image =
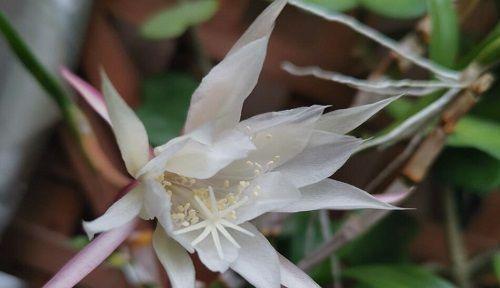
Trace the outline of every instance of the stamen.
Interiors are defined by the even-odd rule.
[[[221,218],[220,223],[221,224],[225,226],[233,229],[250,236],[254,237],[255,235],[251,232],[227,220]]]
[[[220,217],[224,217],[230,212],[235,210],[244,204],[248,201],[248,197],[246,196],[239,201],[229,207],[225,209],[219,213]]]
[[[203,221],[185,228],[174,231],[173,233],[176,235],[184,234],[190,232],[197,230],[198,230],[207,226],[208,224],[206,219],[205,221]]]
[[[209,226],[206,226],[202,233],[190,243],[192,244],[190,245],[194,246],[196,245],[202,241],[209,235],[211,230]]]
[[[224,257],[220,240],[217,231],[216,227],[212,226],[210,227],[213,240],[219,257],[223,260],[224,260]]]
[[[235,246],[238,248],[242,248],[241,247],[236,241],[228,232],[221,224],[216,224],[217,229],[222,233],[224,237],[228,240]]]
[[[203,201],[197,196],[194,196],[194,198],[200,207],[201,209],[202,215],[203,213],[204,218],[208,219],[211,218],[212,213],[211,212],[207,207]]]
[[[209,190],[210,202],[211,206],[211,210],[214,215],[215,213],[215,216],[218,216],[219,212],[218,210],[217,203],[214,193],[213,189],[210,185],[208,188]]]

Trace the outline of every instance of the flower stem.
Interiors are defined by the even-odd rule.
[[[120,244],[124,242],[133,231],[137,223],[137,219],[135,219],[122,226],[106,232],[102,233],[71,259],[42,287],[45,288],[68,288],[73,287],[104,261],[113,251],[117,249]],[[137,185],[137,181],[132,181],[119,192],[118,195],[123,195],[131,190]]]
[[[470,288],[471,287],[469,268],[467,261],[467,256],[462,236],[460,231],[458,214],[454,196],[453,190],[448,187],[444,189],[443,198],[443,203],[445,212],[446,232],[447,243],[452,267],[452,274],[457,284],[462,288]]]

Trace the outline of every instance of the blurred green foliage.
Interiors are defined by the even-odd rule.
[[[426,2],[423,0],[304,0],[307,2],[315,4],[331,10],[343,12],[354,8],[361,7],[378,14],[386,17],[402,19],[413,18],[423,15],[426,10]]]
[[[447,281],[435,275],[429,271],[421,267],[414,265],[368,265],[364,266],[358,266],[349,268],[343,271],[343,276],[347,278],[352,278],[364,284],[363,287],[380,288],[434,288],[453,288],[454,286]]]
[[[192,1],[182,1],[161,11],[152,17],[142,25],[141,32],[144,37],[152,39],[163,39],[174,38],[180,36],[190,27],[197,25],[210,19],[214,15],[218,8],[218,0],[194,0]]]
[[[430,59],[446,67],[453,67],[459,50],[459,30],[457,17],[453,2],[452,0],[428,0],[429,13],[431,21],[431,34],[429,48]]]
[[[199,84],[192,76],[182,73],[171,72],[167,74],[159,75],[144,80],[142,84],[142,104],[136,111],[139,117],[143,122],[148,133],[151,144],[155,146],[163,144],[169,140],[179,135],[183,127],[190,101],[191,95]]]

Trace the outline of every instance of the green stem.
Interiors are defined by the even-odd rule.
[[[446,230],[447,242],[452,268],[452,274],[457,284],[462,288],[470,288],[471,287],[469,268],[467,261],[467,256],[459,225],[459,218],[454,196],[453,190],[448,187],[444,190],[443,197],[443,203],[445,212]]]
[[[76,139],[80,139],[80,136],[78,126],[78,109],[70,99],[56,80],[42,65],[31,52],[20,36],[10,24],[4,14],[0,10],[0,31],[3,35],[12,52],[16,55],[19,60],[37,81],[40,85],[56,103],[59,107],[65,120]]]

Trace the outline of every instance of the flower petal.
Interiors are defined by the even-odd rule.
[[[104,72],[102,72],[102,88],[105,100],[107,104],[113,130],[123,159],[128,170],[131,175],[135,175],[142,166],[148,162],[149,158],[149,144],[147,134],[143,124],[131,109],[127,105],[118,93]]]
[[[160,261],[167,273],[171,284],[173,288],[191,288],[195,287],[195,271],[193,263],[187,252],[174,240],[167,236],[162,228],[157,228],[153,235],[153,246]]]
[[[173,139],[163,146],[161,152],[158,152],[154,158],[150,160],[134,175],[138,178],[146,174],[152,175],[154,176],[158,176],[164,173],[167,162],[171,160],[171,158],[185,146],[189,140],[188,138],[177,139],[182,137],[178,137]]]
[[[143,204],[143,188],[139,185],[126,194],[112,205],[101,217],[89,222],[83,222],[83,227],[90,239],[92,239],[96,233],[104,232],[123,225],[131,220],[138,215]]]
[[[301,199],[301,192],[278,172],[268,172],[252,181],[248,187],[243,192],[249,199],[246,203],[237,209],[237,218],[234,222],[237,224],[251,220],[267,212],[275,210],[284,207]]]
[[[243,121],[238,125],[238,129],[250,135],[254,144],[258,148],[249,153],[248,157],[242,160],[236,161],[220,172],[216,177],[228,179],[249,179],[255,177],[255,171],[262,173],[273,169],[291,159],[301,152],[307,145],[313,131],[313,127],[325,108],[325,106],[314,105],[309,107],[303,107],[290,110],[262,114]]]
[[[312,288],[316,287],[319,288],[321,287],[304,272],[286,258],[280,254],[278,254],[280,264],[281,280],[281,284],[289,288]]]
[[[286,178],[298,188],[306,186],[320,181],[334,174],[347,160],[356,149],[362,142],[362,140],[354,137],[341,135],[322,131],[314,131],[307,147],[296,157],[276,169]]]
[[[161,184],[155,180],[146,178],[142,180],[142,185],[144,188],[144,192],[143,203],[144,201],[143,209],[141,212],[141,217],[147,220],[150,220],[156,217],[157,218],[161,217],[165,213],[170,214],[171,204],[171,199]]]
[[[105,102],[103,97],[100,92],[93,87],[89,84],[74,74],[69,70],[65,67],[61,67],[61,73],[62,75],[74,89],[78,91],[79,93],[94,110],[107,122],[111,125],[111,122]]]
[[[388,98],[377,102],[365,105],[344,109],[340,109],[324,114],[318,121],[314,129],[321,130],[341,134],[345,134],[353,130],[366,121],[375,114],[401,96],[396,96],[394,97]]]
[[[192,97],[184,132],[189,133],[204,124],[213,121],[217,123],[214,132],[216,134],[226,129],[232,128],[239,122],[244,101],[255,87],[264,62],[269,38],[276,18],[287,2],[282,0],[272,4],[256,19],[249,29],[237,43],[227,56],[206,75]]]
[[[230,268],[245,278],[249,283],[258,288],[279,288],[281,281],[278,254],[266,238],[250,223],[246,223],[240,226],[256,235],[253,237],[239,233],[234,233],[234,237],[241,246],[238,257],[235,261],[230,264]]]
[[[326,179],[317,183],[301,188],[302,198],[298,201],[281,209],[279,209],[275,212],[295,212],[316,210],[323,209],[346,210],[351,209],[401,209],[381,201],[364,191],[348,184],[330,179]]]
[[[255,150],[255,146],[247,135],[236,130],[228,130],[221,134],[215,142],[209,145],[191,140],[165,164],[166,170],[178,174],[199,179],[205,179],[211,177],[235,160],[245,158],[251,150]]]
[[[255,20],[251,25],[234,45],[228,53],[229,55],[237,51],[249,43],[270,34],[272,32],[276,18],[277,18],[284,7],[287,3],[287,0],[276,0],[267,7]]]

